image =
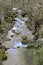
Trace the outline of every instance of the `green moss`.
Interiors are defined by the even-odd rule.
[[[3,53],[4,55],[5,51],[4,49],[0,49],[0,53]]]
[[[28,44],[28,41],[26,40],[22,40],[23,45],[24,44]]]
[[[0,54],[0,61],[8,59],[7,58],[7,56],[5,54],[1,53]]]
[[[7,58],[7,56],[5,54],[5,50],[4,49],[0,49],[0,61],[6,60]]]
[[[3,55],[3,60],[7,60],[7,56],[5,55]]]
[[[27,36],[22,36],[22,39],[25,40],[27,39]]]
[[[0,61],[4,60],[3,59],[1,55],[0,57]]]
[[[27,40],[28,43],[33,43],[33,40]]]
[[[35,48],[35,44],[33,43],[31,44],[30,44],[25,48],[30,49]]]
[[[27,37],[28,36],[22,36],[22,43],[25,44],[29,44],[34,42],[32,40],[28,40]]]

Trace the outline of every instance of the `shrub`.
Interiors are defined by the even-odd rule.
[[[13,33],[15,33],[15,30],[12,30]]]

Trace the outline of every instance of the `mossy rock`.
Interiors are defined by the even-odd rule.
[[[5,50],[4,49],[0,49],[0,53],[1,53],[5,54]]]
[[[2,50],[3,48],[6,52],[6,47],[2,45]]]
[[[31,40],[26,39],[25,41],[23,38],[22,43],[25,44],[30,44],[34,42]]]
[[[6,41],[11,41],[11,39],[9,38],[7,38]]]
[[[5,54],[1,53],[0,54],[0,61],[6,60],[7,58],[7,56]]]
[[[17,13],[16,15],[13,17],[17,17]]]
[[[27,39],[27,36],[22,36],[22,39],[25,40]]]
[[[27,40],[28,43],[33,43],[33,40]]]
[[[20,48],[20,46],[16,47],[19,48]]]
[[[7,56],[5,54],[3,57],[3,60],[7,60]]]
[[[2,45],[0,45],[0,49],[5,50],[6,52],[6,47]]]
[[[27,40],[22,40],[23,45],[24,44],[28,44]]]
[[[13,33],[15,33],[15,30],[12,30]]]
[[[14,35],[11,35],[11,37],[14,37]]]
[[[28,14],[26,12],[21,14],[22,16],[23,17],[24,17]]]
[[[31,44],[30,44],[25,48],[30,49],[35,48],[35,44],[33,43]]]
[[[0,61],[6,60],[7,58],[7,56],[5,54],[5,50],[4,49],[0,49]]]

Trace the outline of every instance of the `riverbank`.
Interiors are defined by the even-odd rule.
[[[6,42],[6,37],[8,33],[9,30],[14,26],[14,22],[10,23],[8,23],[4,22],[6,23],[2,24],[3,25],[2,28],[4,32],[2,33],[0,33],[0,41],[2,44],[5,40]],[[3,26],[6,25],[6,27]]]

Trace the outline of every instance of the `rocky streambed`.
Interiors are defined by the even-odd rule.
[[[21,17],[21,15],[19,13],[20,17],[19,16],[15,18],[15,23],[13,27],[9,32],[8,30],[8,35],[6,37],[7,40],[5,41],[3,45],[7,48],[9,48],[6,52],[7,57],[8,57],[6,61],[3,62],[3,65],[10,65],[8,64],[13,65],[33,65],[33,58],[32,53],[33,55],[33,50],[32,49],[28,50],[24,47],[26,47],[26,45],[24,45],[21,43],[22,39],[21,37],[24,35],[25,35],[29,38],[27,39],[33,39],[33,36],[31,31],[27,29],[25,22],[26,21],[28,20],[28,17]],[[19,49],[19,47],[20,47],[20,48]]]

